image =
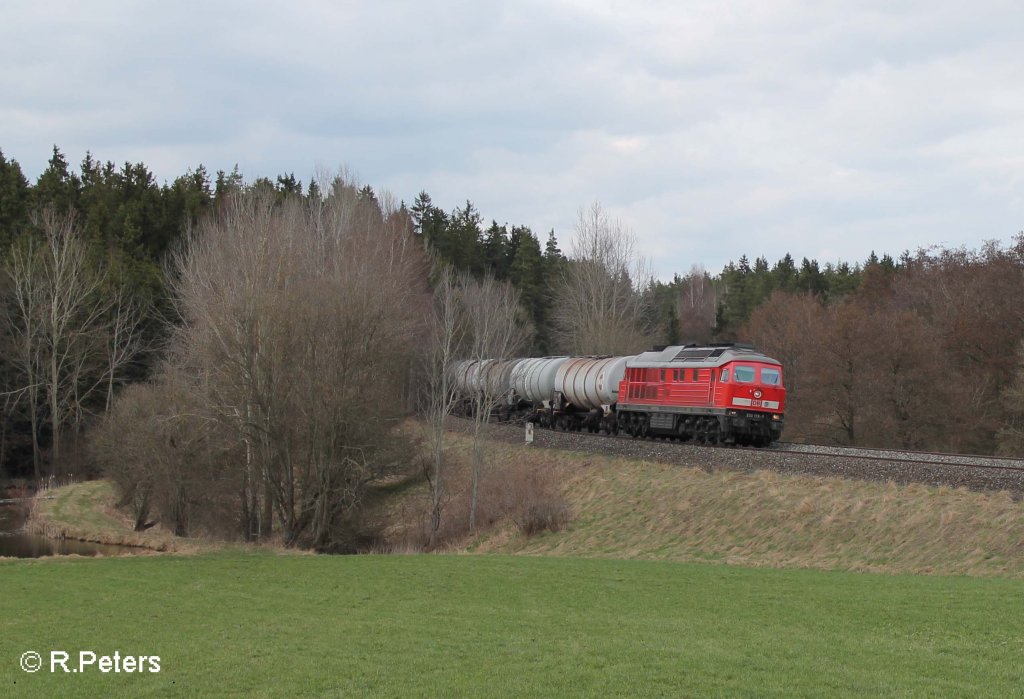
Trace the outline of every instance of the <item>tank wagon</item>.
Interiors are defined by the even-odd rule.
[[[670,346],[633,356],[542,357],[505,360],[469,360],[454,363],[450,369],[455,388],[463,401],[463,411],[470,412],[476,396],[487,395],[494,415],[500,419],[523,419],[544,427],[616,434],[621,430],[635,437],[660,436],[686,441],[764,446],[780,438],[784,423],[785,391],[781,364],[748,344],[723,344]]]

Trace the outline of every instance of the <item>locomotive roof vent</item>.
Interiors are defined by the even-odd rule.
[[[726,343],[709,343],[701,347],[693,345],[685,345],[670,361],[688,361],[695,362],[711,360],[719,358],[727,351],[736,351],[742,353],[753,353],[760,354],[759,350],[751,344],[747,343],[730,342]]]
[[[694,349],[684,349],[677,353],[672,361],[685,361],[689,360],[694,361],[704,360],[712,354],[712,350],[705,348],[702,349],[696,348]]]

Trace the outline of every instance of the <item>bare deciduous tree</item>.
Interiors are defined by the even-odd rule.
[[[702,343],[710,342],[714,334],[717,295],[712,281],[702,265],[695,264],[683,280],[682,288],[676,300],[676,310],[679,326],[679,333],[684,341]]]
[[[508,282],[500,282],[489,275],[479,281],[465,273],[460,280],[461,298],[469,335],[469,358],[477,360],[480,371],[480,389],[473,397],[473,458],[472,462],[469,523],[470,531],[475,531],[480,485],[484,473],[485,461],[483,428],[498,402],[505,398],[506,386],[499,379],[501,365],[509,359],[527,343],[528,337],[518,293]]]
[[[597,202],[588,209],[580,210],[574,235],[571,242],[569,261],[565,267],[562,279],[555,285],[557,296],[553,320],[558,344],[563,351],[572,354],[629,354],[642,348],[646,342],[642,321],[644,314],[642,289],[650,283],[652,277],[647,264],[636,252],[635,236],[619,222],[608,217]]]
[[[109,411],[113,403],[114,389],[119,381],[119,372],[145,350],[141,331],[144,321],[151,309],[150,304],[141,301],[130,294],[127,283],[120,279],[115,285],[109,297],[105,350],[106,358],[106,382],[107,386],[105,406],[105,411]]]
[[[1010,384],[1004,388],[1001,394],[1001,400],[1007,414],[1007,418],[998,434],[998,453],[1009,456],[1019,457],[1024,456],[1024,343],[1020,343],[1017,353],[1017,369]]]
[[[40,416],[44,408],[52,442],[51,468],[61,470],[66,427],[71,426],[71,436],[77,439],[87,406],[94,395],[105,384],[110,392],[118,371],[132,356],[140,316],[115,313],[113,324],[109,319],[114,300],[105,292],[106,272],[91,262],[81,231],[72,212],[61,214],[48,208],[34,217],[34,224],[41,231],[42,241],[27,236],[13,245],[4,265],[10,292],[3,316],[5,333],[12,343],[12,358],[21,376],[20,389],[27,401],[32,433],[34,472],[40,477]],[[124,302],[124,294],[116,296]]]
[[[15,395],[27,401],[32,443],[34,478],[39,479],[41,474],[39,433],[40,405],[43,400],[42,381],[43,367],[41,313],[45,303],[43,283],[36,271],[38,246],[33,238],[27,238],[13,246],[4,266],[4,272],[9,281],[10,294],[3,306],[4,334],[11,346],[9,356],[13,367],[20,377],[12,388]]]
[[[307,199],[275,197],[273,192],[253,192],[228,202],[218,217],[203,222],[177,256],[173,284],[181,319],[172,336],[173,351],[158,382],[175,381],[176,392],[190,394],[166,419],[169,425],[201,425],[201,441],[173,439],[180,453],[214,452],[217,459],[200,459],[210,471],[198,481],[233,483],[233,502],[216,501],[222,528],[233,522],[247,538],[266,537],[278,524],[285,543],[326,549],[350,548],[368,484],[409,464],[393,451],[403,442],[394,428],[403,411],[409,368],[418,349],[425,297],[423,254],[398,211],[340,177],[321,186],[322,196]],[[200,488],[182,490],[186,505],[201,499]],[[167,450],[166,439],[153,448]]]
[[[428,318],[428,332],[426,348],[422,355],[422,373],[423,409],[427,425],[427,438],[430,452],[426,475],[430,488],[430,506],[428,530],[428,548],[434,548],[442,521],[442,510],[447,489],[444,452],[446,420],[453,410],[457,397],[450,367],[458,354],[465,335],[465,319],[461,311],[458,285],[451,269],[445,265],[439,272],[434,286],[432,311]]]

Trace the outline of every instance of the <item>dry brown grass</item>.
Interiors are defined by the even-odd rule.
[[[33,533],[56,539],[67,538],[98,543],[132,546],[158,551],[175,550],[174,536],[158,527],[142,532],[135,532],[128,517],[114,506],[116,499],[112,482],[99,480],[65,486],[45,491],[45,497],[36,497],[26,528]]]
[[[32,533],[55,539],[75,539],[88,542],[134,547],[134,553],[147,552],[170,552],[182,554],[202,553],[232,549],[265,549],[285,551],[279,543],[254,545],[238,542],[224,542],[211,539],[175,537],[173,533],[158,525],[141,532],[134,531],[132,518],[115,506],[117,499],[113,483],[105,479],[79,483],[49,490],[44,493],[48,498],[36,498],[25,529]]]
[[[473,550],[530,554],[723,562],[736,565],[833,569],[885,572],[1024,577],[1024,506],[1005,493],[980,493],[958,489],[785,475],[764,471],[749,474],[705,471],[700,469],[504,446],[499,461],[526,461],[556,477],[576,516],[565,531],[527,540],[508,526],[474,543]]]

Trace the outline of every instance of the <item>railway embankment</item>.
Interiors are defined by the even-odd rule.
[[[835,471],[813,472],[824,467],[795,456],[754,450],[705,448],[680,450],[676,444],[623,439],[595,439],[587,435],[539,431],[532,447],[512,444],[522,440],[522,428],[493,426],[492,437],[507,441],[493,453],[493,468],[500,470],[505,462],[532,461],[555,475],[571,508],[571,523],[564,530],[527,538],[511,525],[480,537],[468,548],[473,551],[565,556],[720,562],[734,565],[927,574],[1024,577],[1024,507],[1017,492],[885,479],[882,462],[865,462],[878,473],[851,475],[852,465],[843,461]],[[777,459],[794,459],[789,469]],[[909,466],[895,466],[896,475]]]

